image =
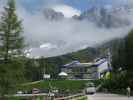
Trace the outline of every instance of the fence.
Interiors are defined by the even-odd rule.
[[[56,98],[55,100],[70,100],[74,99],[75,100],[77,97],[77,99],[81,97],[86,96],[82,93],[78,94],[65,97]]]
[[[26,94],[14,95],[14,97],[20,97],[21,99],[20,100],[22,99],[27,100],[79,100],[81,98],[85,98],[85,95],[82,93],[80,93],[78,94],[65,97],[61,97],[57,98],[54,97],[54,94],[50,93],[52,94],[47,94],[41,93],[43,94]]]

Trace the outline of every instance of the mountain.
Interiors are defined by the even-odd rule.
[[[31,59],[27,58],[29,59],[28,62],[25,62],[27,67],[25,68],[28,68],[26,74],[27,72],[27,74],[32,81],[34,81],[42,79],[42,73],[44,73],[44,69],[45,67],[45,71],[47,74],[51,74],[51,77],[54,78],[58,78],[58,73],[60,73],[61,69],[61,67],[65,64],[69,63],[73,61],[80,61],[82,63],[90,62],[99,57],[103,57],[107,56],[107,52],[106,52],[109,47],[112,50],[110,51],[116,54],[114,55],[117,55],[117,51],[119,48],[118,49],[120,42],[121,44],[121,39],[115,39],[110,41],[109,41],[100,45],[99,45],[96,47],[95,48],[89,47],[85,49],[74,52],[59,56],[53,57],[44,58],[44,57],[36,59]]]
[[[64,16],[61,12],[57,12],[54,10],[50,8],[45,8],[43,12],[45,19],[52,21],[56,21],[60,20],[64,18]]]
[[[77,60],[84,63],[87,62],[93,61],[95,59],[99,57],[103,57],[107,56],[107,50],[110,49],[111,54],[116,54],[117,52],[120,48],[121,47],[119,47],[122,42],[124,42],[124,39],[122,38],[117,38],[113,39],[109,41],[96,46],[97,47],[88,47],[88,48],[77,51],[76,52],[68,53],[64,55],[54,57],[50,57],[46,58],[47,60],[52,62],[55,63],[53,62],[57,63],[55,65],[59,63],[59,67],[60,66],[64,64],[68,63],[72,61]]]
[[[89,22],[91,22],[98,26],[98,27],[113,28],[117,28],[127,26],[131,24],[130,21],[130,20],[127,16],[131,14],[133,11],[133,9],[131,7],[125,6],[121,6],[123,7],[109,7],[111,8],[107,7],[93,7],[83,12],[79,15],[74,15],[72,18],[80,21],[85,20],[87,20],[89,24]],[[62,12],[58,12],[51,8],[45,8],[43,12],[44,16],[47,20],[54,21],[52,20],[57,21],[61,20],[65,18]]]
[[[29,59],[28,57],[28,60],[25,65],[27,66],[26,75],[28,75],[28,78],[33,81],[40,80],[42,79],[42,73],[44,73],[44,69],[45,69],[45,73],[48,74],[50,74],[52,78],[58,78],[58,74],[60,73],[61,69],[61,67],[65,64],[69,63],[75,60],[77,60],[81,62],[87,62],[91,61],[96,58],[99,54],[97,50],[94,48],[89,47],[87,48],[86,49],[71,53],[66,54],[64,55],[53,57],[43,58],[45,57],[37,58],[38,59],[33,58]]]
[[[129,25],[130,25],[130,21],[127,17],[126,15],[128,15],[130,10],[128,7],[111,8],[101,7],[94,7],[84,12],[79,16],[73,16],[74,19],[81,20],[86,20],[95,24],[99,27],[113,28],[116,27],[114,28],[119,27],[123,27]]]
[[[58,73],[60,73],[62,66],[73,61],[80,61],[81,63],[85,63],[89,62],[94,61],[94,59],[101,57],[106,57],[108,52],[107,51],[109,47],[113,58],[114,56],[116,57],[118,53],[118,51],[120,48],[121,50],[120,45],[123,41],[123,39],[117,39],[119,38],[115,39],[114,39],[110,41],[104,43],[95,47],[89,47],[85,49],[74,52],[59,56],[53,57],[44,58],[44,57],[39,58],[35,59],[36,58],[31,59],[27,58],[29,59],[28,62],[25,62],[27,67],[25,68],[28,68],[26,73],[28,73],[26,74],[30,76],[29,77],[32,81],[41,80],[42,78],[42,73],[44,73],[44,69],[45,69],[45,73],[50,74],[51,74],[52,79],[53,78],[58,78]]]
[[[55,65],[58,64],[60,64],[57,66],[60,66],[64,64],[68,63],[72,61],[77,60],[81,62],[85,62],[83,63],[92,61],[99,56],[99,52],[98,49],[90,47],[88,47],[88,48],[74,52],[59,56],[54,57],[50,57],[46,58],[47,60],[53,62],[54,63],[55,61]]]
[[[106,40],[106,36],[101,37],[102,34],[100,28],[102,27],[107,28],[115,28],[120,27],[122,30],[122,27],[129,25],[130,25],[130,23],[128,19],[125,15],[133,11],[130,11],[131,8],[126,7],[108,8],[104,7],[98,8],[94,7],[82,13],[78,17],[78,15],[73,16],[73,19],[79,20],[76,22],[75,20],[71,20],[71,18],[67,19],[68,18],[64,17],[62,13],[56,11],[51,8],[45,8],[43,12],[45,19],[49,20],[48,21],[61,21],[61,23],[57,23],[57,26],[55,22],[53,26],[52,24],[54,23],[47,24],[47,22],[42,22],[45,23],[46,23],[46,27],[48,27],[48,31],[47,33],[45,29],[44,32],[48,34],[49,34],[48,39],[44,37],[42,37],[41,41],[47,41],[56,47],[53,51],[53,48],[38,48],[38,46],[36,46],[34,50],[34,47],[31,53],[31,56],[38,57],[43,56],[47,57],[60,55],[79,50],[84,48],[84,46],[85,44],[85,47],[90,46],[91,42],[93,43],[93,37],[97,44],[98,42],[96,41],[101,40]],[[95,26],[92,32],[91,31],[89,28],[93,28],[88,24],[86,24],[91,22],[94,23],[98,26],[99,29],[95,31],[95,27],[97,29]],[[104,34],[107,32],[108,37],[113,35],[114,38],[115,34],[116,34],[117,38],[118,36],[116,32],[117,30],[113,33],[109,32],[111,34],[108,34],[108,31],[111,31],[106,29],[105,33]],[[85,24],[85,25],[82,22],[82,20],[86,20]],[[121,14],[121,15],[123,14],[125,16],[117,16]],[[119,31],[118,34],[121,34],[122,31]],[[58,34],[60,35],[58,39]],[[103,29],[102,32],[104,32]],[[90,38],[91,36],[92,38],[92,39]],[[54,26],[54,31],[53,29]],[[95,36],[96,33],[96,38]],[[38,45],[40,42],[39,40],[39,42]],[[56,35],[57,33],[57,37]],[[50,39],[49,37],[50,35]]]

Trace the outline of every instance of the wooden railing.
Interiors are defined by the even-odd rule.
[[[70,100],[74,99],[75,100],[75,99],[83,96],[86,96],[82,93],[78,94],[65,97],[55,98],[55,100]]]
[[[35,99],[40,98],[40,100],[79,100],[79,99],[84,97],[86,96],[82,93],[80,93],[78,94],[65,97],[60,97],[56,98],[55,99],[54,94],[48,95],[50,94],[41,93],[43,94],[26,94],[14,95],[14,97],[18,97],[28,100],[34,100],[32,99],[37,100]]]

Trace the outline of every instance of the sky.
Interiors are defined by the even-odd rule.
[[[16,0],[17,2],[17,13],[19,17],[22,21],[22,24],[24,28],[24,34],[26,42],[27,45],[28,43],[28,47],[25,48],[25,54],[26,52],[28,57],[38,57],[42,56],[46,57],[55,56],[79,50],[79,49],[83,49],[90,46],[95,46],[95,44],[100,43],[104,41],[110,40],[114,38],[118,38],[126,35],[129,30],[129,27],[120,28],[116,29],[103,29],[96,27],[93,23],[89,23],[85,21],[75,21],[70,18],[74,15],[79,15],[84,11],[92,7],[93,6],[97,7],[106,6],[113,6],[128,5],[133,4],[133,0]],[[55,10],[56,11],[62,12],[66,18],[64,20],[58,21],[48,21],[48,20],[44,18],[43,11],[46,8],[51,8]],[[6,0],[0,0],[0,12],[4,11],[2,9],[5,4]],[[131,20],[132,18],[133,16],[131,16]]]
[[[131,0],[18,0],[18,2],[22,3],[24,6],[30,9],[33,8],[31,9],[38,7],[36,8],[40,7],[40,4],[42,6],[44,4],[48,5],[49,4],[60,4],[58,3],[62,4],[61,3],[67,4],[76,8],[80,10],[84,10],[90,6],[102,6],[106,4],[110,4],[113,5],[111,4],[116,5],[125,4],[129,1]]]
[[[54,4],[52,5],[59,4],[65,4],[73,7],[81,11],[83,11],[88,10],[86,9],[93,7],[91,6],[96,6],[111,5],[121,5],[126,4],[130,2],[132,2],[132,0],[17,0],[17,2],[24,6],[26,8],[31,11],[31,10],[40,9],[41,9],[41,7],[50,5]]]
[[[73,7],[78,9],[79,10],[83,11],[89,8],[89,7],[96,6],[111,5],[117,5],[126,4],[130,4],[132,2],[133,4],[133,1],[131,0],[16,0],[18,4],[23,5],[26,9],[31,11],[32,10],[39,9],[44,6],[55,4],[66,4]],[[3,2],[8,0],[0,0],[0,2]]]

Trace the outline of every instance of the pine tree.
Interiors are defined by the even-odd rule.
[[[1,56],[4,60],[6,62],[12,57],[18,55],[22,54],[21,53],[21,51],[24,45],[23,38],[21,33],[23,32],[22,29],[21,25],[21,21],[19,21],[17,14],[16,16],[16,12],[15,1],[13,0],[9,0],[7,6],[6,8],[5,6],[5,10],[2,14],[0,25],[0,33],[1,49],[0,47],[1,52]]]
[[[131,30],[126,38],[125,43],[125,58],[126,64],[127,76],[129,79],[130,80],[131,78],[133,83],[133,78],[132,80],[133,74],[133,30]]]
[[[115,69],[115,73],[117,76],[118,77],[122,79],[123,83],[125,86],[130,85],[132,88],[133,86],[133,30],[131,30],[128,34],[123,40],[119,46],[118,44],[119,48],[119,49],[113,52],[118,52],[118,54],[116,55],[114,55],[113,60],[113,69]]]
[[[22,60],[20,56],[23,53],[21,52],[24,46],[24,41],[22,34],[23,30],[22,32],[21,22],[16,14],[16,11],[15,0],[8,0],[7,6],[3,9],[5,9],[3,13],[2,14],[0,21],[0,59],[1,57],[0,66],[0,100],[7,100],[4,95],[7,94],[13,93],[20,82],[23,81],[23,71],[24,65]],[[3,60],[4,62],[4,63],[2,62]]]

